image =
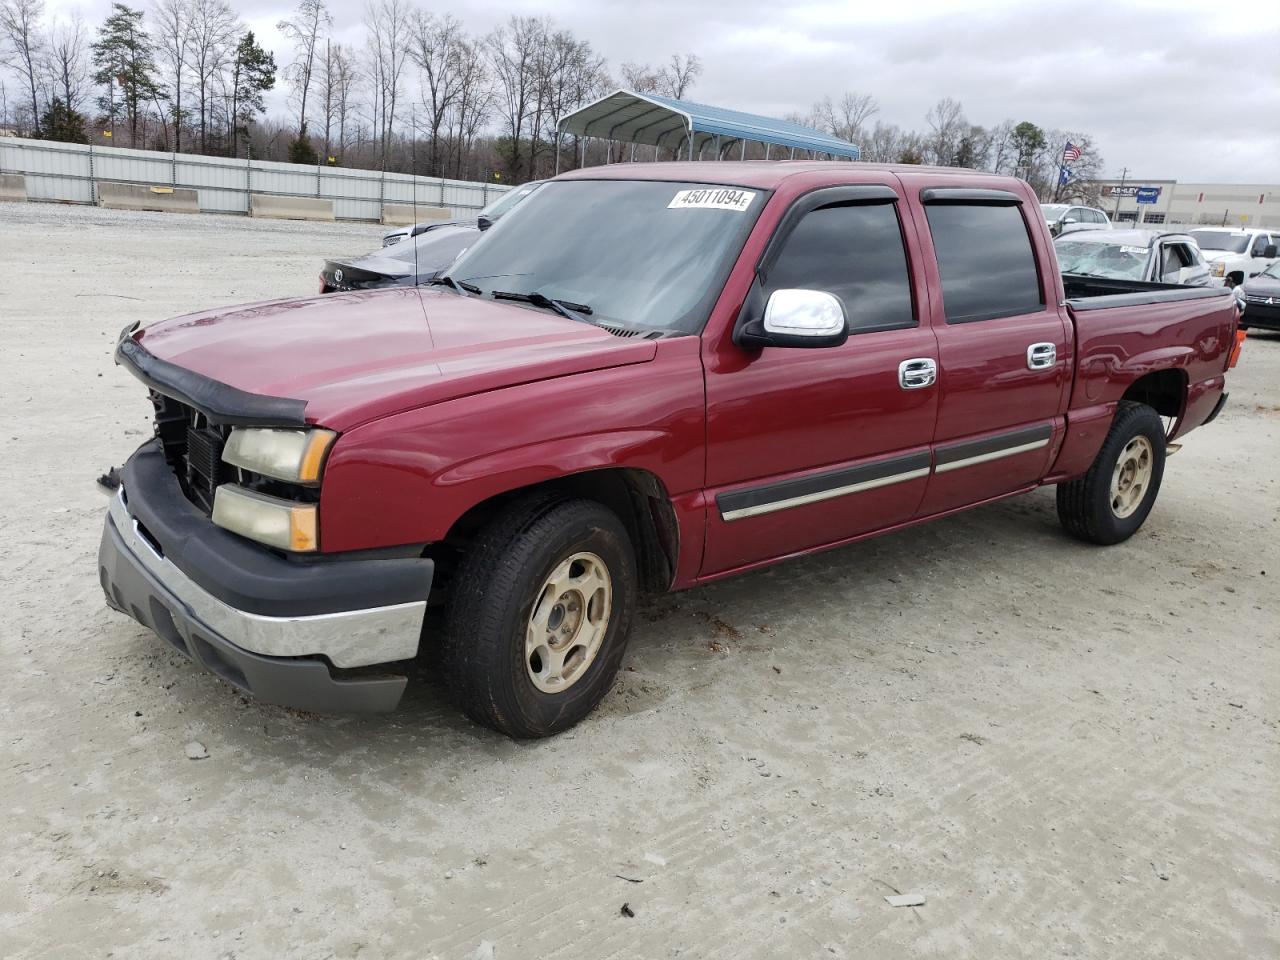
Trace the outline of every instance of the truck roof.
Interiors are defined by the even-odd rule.
[[[865,182],[867,174],[883,173],[900,174],[927,173],[932,176],[952,178],[991,187],[1008,187],[1021,182],[1012,177],[979,172],[967,168],[926,166],[909,164],[876,164],[842,161],[780,160],[758,161],[684,161],[641,163],[620,163],[585,168],[560,174],[556,179],[606,179],[698,182],[764,189],[774,189],[790,177],[816,173],[828,175],[832,183]]]
[[[1185,231],[1171,231],[1156,229],[1132,228],[1134,229],[1121,229],[1075,232],[1060,237],[1054,242],[1080,242],[1124,246],[1139,246],[1148,247],[1158,240],[1170,237],[1178,237],[1191,240]]]

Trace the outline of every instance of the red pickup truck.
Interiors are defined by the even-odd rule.
[[[123,333],[116,358],[151,389],[156,434],[129,459],[106,521],[98,565],[107,600],[229,684],[268,701],[323,712],[388,710],[407,683],[395,666],[436,643],[450,687],[471,718],[515,737],[547,736],[580,721],[611,688],[641,593],[682,589],[1055,483],[1063,526],[1082,539],[1108,545],[1129,538],[1149,515],[1161,482],[1168,444],[1217,415],[1236,344],[1237,306],[1226,289],[1112,288],[1086,277],[1061,277],[1035,194],[1021,181],[958,170],[809,162],[619,164],[571,173],[548,183],[460,256],[435,286],[276,301],[190,315]]]

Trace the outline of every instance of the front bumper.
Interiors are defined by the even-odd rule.
[[[1260,304],[1246,301],[1240,324],[1241,328],[1248,328],[1272,330],[1280,330],[1280,301],[1273,304]]]
[[[246,542],[216,527],[184,497],[158,451],[148,443],[125,466],[121,491],[112,499],[99,551],[99,575],[109,605],[148,627],[184,655],[237,688],[263,701],[323,713],[376,712],[395,708],[407,681],[403,675],[354,676],[332,671],[408,660],[417,654],[433,570],[432,561],[423,558],[367,559],[296,563]],[[362,594],[360,584],[367,580],[370,588]]]

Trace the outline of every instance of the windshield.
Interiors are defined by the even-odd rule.
[[[1041,204],[1042,210],[1047,221],[1052,222],[1060,219],[1065,212],[1069,209],[1069,205],[1061,204]]]
[[[1062,273],[1082,275],[1113,279],[1144,280],[1149,251],[1147,247],[1110,243],[1104,243],[1070,240],[1054,243]]]
[[[482,209],[478,215],[485,217],[492,221],[497,219],[507,212],[541,185],[541,181],[524,184],[505,192]]]
[[[1258,276],[1274,279],[1280,279],[1280,259],[1279,261],[1274,262],[1261,272]]]
[[[700,330],[750,229],[767,198],[763,191],[692,183],[614,180],[570,180],[547,182],[491,229],[449,269],[451,279],[478,287],[482,294],[533,294],[590,308],[590,319],[640,329],[692,333]]]
[[[457,255],[481,234],[476,228],[468,226],[443,226],[419,235],[411,240],[401,242],[374,255],[417,265],[419,273],[429,273],[441,270],[450,264]]]
[[[1245,234],[1236,234],[1223,231],[1192,231],[1190,235],[1195,239],[1199,247],[1203,250],[1227,251],[1233,253],[1243,253],[1247,248],[1249,241],[1249,236]]]

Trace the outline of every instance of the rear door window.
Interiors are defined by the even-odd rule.
[[[939,269],[946,322],[950,324],[974,322],[1037,312],[1044,307],[1037,267],[1026,223],[1019,204],[949,203],[927,203],[925,208]]]

